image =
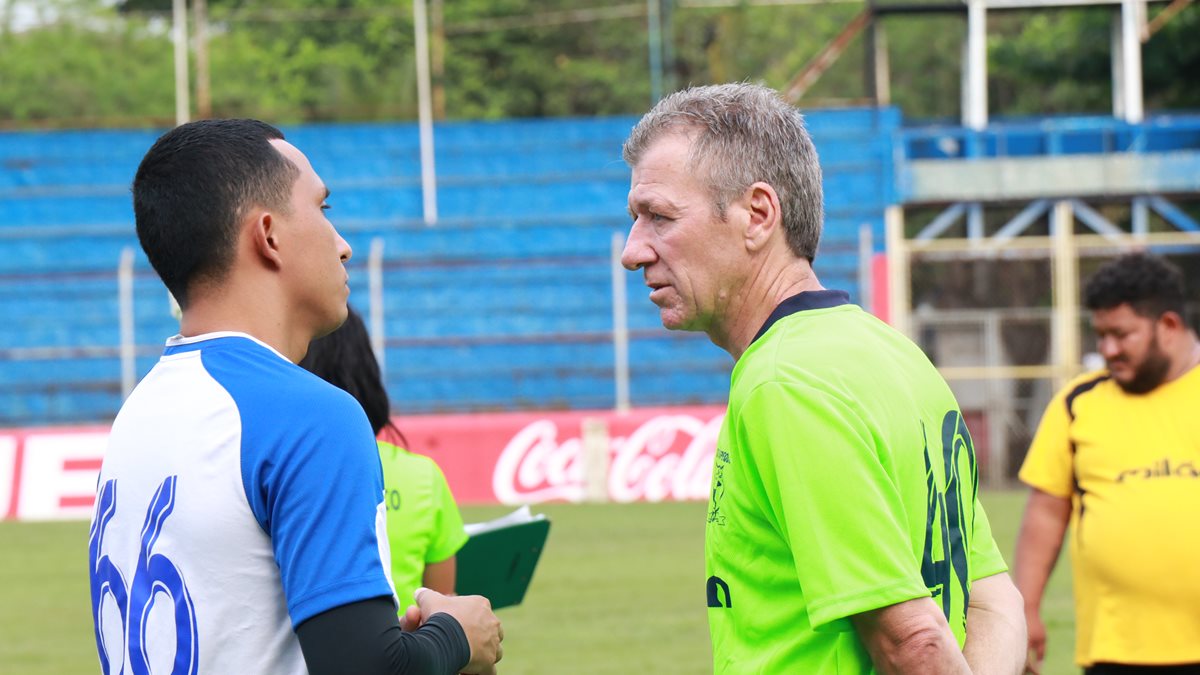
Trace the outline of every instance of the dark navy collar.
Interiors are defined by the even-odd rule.
[[[806,291],[790,297],[781,302],[773,311],[753,339],[752,343],[760,338],[778,321],[792,314],[808,310],[825,309],[850,304],[849,294],[845,291],[828,290]]]

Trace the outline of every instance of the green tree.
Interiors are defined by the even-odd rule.
[[[1109,113],[1112,109],[1111,33],[1113,21],[1120,16],[1111,7],[1092,7],[998,14],[992,23],[997,36],[990,44],[990,92],[993,112],[1022,115],[1056,113]],[[1195,74],[1200,72],[1200,10],[1190,7],[1174,17],[1142,47],[1144,94],[1147,110],[1200,109],[1200,94]]]
[[[279,123],[413,119],[417,115],[412,0],[208,0],[211,98],[214,116],[259,116]],[[637,0],[511,0],[431,0],[443,12],[444,70],[438,79],[449,119],[467,119],[640,113],[650,104],[645,5]],[[10,126],[169,124],[175,118],[170,0],[11,0],[0,6],[0,120]],[[1110,111],[1110,8],[1060,9],[989,14],[990,106],[993,115]],[[782,88],[862,9],[860,5],[735,5],[724,7],[686,7],[672,5],[666,38],[675,57],[667,79],[680,85],[747,80]],[[890,58],[892,100],[911,118],[958,118],[961,95],[961,57],[966,25],[962,15],[889,16],[884,22]],[[1194,74],[1200,70],[1200,10],[1188,7],[1143,47],[1147,109],[1200,109]],[[864,98],[862,38],[853,43],[799,104],[803,108]],[[44,21],[16,30],[14,17],[33,8]]]
[[[308,121],[356,120],[412,118],[415,114],[412,20],[405,12],[372,13],[379,3],[369,0],[283,0],[271,2],[244,2],[235,8],[217,4],[211,11],[212,33],[209,46],[211,62],[213,111],[216,116],[263,116],[280,123]],[[308,19],[305,11],[325,9],[327,18]]]
[[[15,32],[11,23],[17,15],[11,3],[0,32],[0,119],[16,125],[92,125],[101,119],[116,125],[134,125],[150,120],[163,120],[173,118],[173,104],[171,44],[160,32],[151,30],[147,25],[124,20],[99,2],[91,0],[40,4],[46,24]]]
[[[562,116],[627,113],[646,108],[649,98],[649,79],[646,70],[646,30],[644,17],[628,17],[610,11],[622,2],[588,2],[594,21],[580,21],[579,3],[571,0],[546,0],[534,4],[525,0],[456,0],[445,3],[446,51],[445,87],[447,116],[459,118]],[[489,30],[476,30],[482,18],[502,27]]]

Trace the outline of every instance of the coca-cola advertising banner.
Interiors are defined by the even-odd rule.
[[[603,411],[535,412],[396,417],[394,421],[406,438],[411,449],[434,458],[444,472],[457,501],[467,504],[518,504],[546,502],[699,500],[708,498],[715,443],[724,412],[724,406],[641,408],[625,412]],[[5,519],[36,520],[90,518],[96,479],[107,443],[108,427],[79,427],[0,430],[0,511]]]

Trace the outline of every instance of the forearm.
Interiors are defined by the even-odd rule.
[[[967,614],[966,641],[963,650],[964,657],[975,675],[1009,675],[1021,673],[1024,666],[1027,646],[1027,637],[1021,596],[1007,574],[999,574],[973,582]]]
[[[448,614],[442,613],[433,615],[417,631],[393,633],[389,636],[387,651],[390,673],[456,673],[467,664],[470,657],[470,648],[464,631],[455,619]]]
[[[930,598],[924,597],[853,616],[852,621],[878,672],[884,675],[957,675],[970,673],[967,663],[941,611]]]
[[[1014,575],[1016,586],[1022,597],[1026,611],[1038,611],[1047,581],[1058,559],[1070,515],[1070,500],[1058,497],[1033,489],[1023,518],[1016,548]]]
[[[446,560],[427,564],[423,572],[422,583],[424,587],[437,591],[445,595],[454,595],[456,591],[455,587],[456,575],[456,557],[452,556]]]
[[[448,614],[435,614],[416,632],[402,632],[391,599],[384,597],[353,603],[327,611],[306,621],[297,628],[297,634],[309,672],[315,675],[351,672],[373,674],[438,673],[455,674],[466,665],[470,657],[470,646],[459,623]]]
[[[907,645],[898,645],[896,649],[886,653],[872,653],[872,659],[877,671],[882,675],[970,675],[971,671],[963,653],[959,651],[951,635],[946,638],[932,638],[930,639],[919,639]]]

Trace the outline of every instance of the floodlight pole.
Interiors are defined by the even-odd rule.
[[[413,0],[414,25],[418,94],[419,131],[424,221],[426,225],[435,225],[438,219],[436,178],[434,156],[434,138],[432,120],[431,83],[426,4],[426,0]]]
[[[655,104],[663,97],[663,74],[662,41],[661,0],[647,0],[648,34],[648,53],[651,84],[651,105]]]
[[[211,80],[209,67],[207,0],[192,0],[195,36],[197,87],[196,95],[197,101],[197,113],[199,118],[203,119],[212,117],[211,92]]]
[[[1114,22],[1112,33],[1112,50],[1113,100],[1114,116],[1130,123],[1141,123],[1144,119],[1141,49],[1141,34],[1145,20],[1139,20],[1145,10],[1137,0],[1122,0],[1119,19]]]
[[[188,60],[186,0],[173,0],[173,29],[172,34],[174,46],[175,93],[176,113],[176,126],[188,122],[190,118]]]
[[[967,21],[968,25],[964,72],[963,103],[962,118],[963,126],[978,131],[985,129],[988,123],[987,79],[987,6],[985,0],[967,0]]]
[[[118,269],[118,295],[121,373],[121,389],[123,398],[128,397],[136,384],[136,344],[134,314],[134,253],[132,247],[127,246],[122,249]]]
[[[383,237],[376,237],[371,240],[367,264],[368,278],[369,322],[370,323],[369,338],[380,371],[381,379],[386,382],[385,308],[383,300],[383,264],[384,242]]]
[[[625,241],[624,235],[620,232],[614,232],[611,239],[610,252],[610,261],[613,307],[614,380],[615,392],[615,410],[624,413],[630,411],[630,379],[628,309],[626,282],[626,272],[620,260]]]

